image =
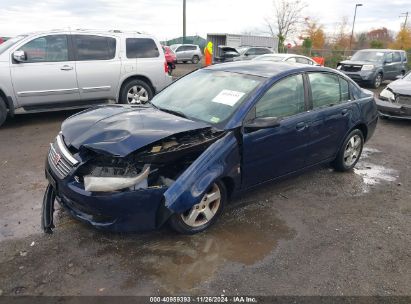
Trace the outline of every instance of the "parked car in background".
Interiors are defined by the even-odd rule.
[[[377,100],[377,106],[381,117],[408,119],[411,120],[411,72],[409,72],[403,77],[395,81],[390,83],[380,94]]]
[[[172,79],[168,74],[168,68],[163,51],[159,43],[154,37],[133,32],[110,31],[106,32],[79,30],[75,31],[51,31],[18,36],[7,41],[0,45],[0,125],[4,122],[7,116],[23,113],[60,110],[65,109],[82,108],[101,103],[114,102],[127,104],[144,103],[151,99],[155,94],[171,83]]]
[[[177,60],[176,58],[176,54],[173,52],[169,46],[162,46],[165,56],[168,67],[168,72],[170,76],[175,68],[175,64]]]
[[[378,88],[381,84],[383,80],[394,80],[399,75],[405,75],[407,68],[407,56],[405,52],[406,51],[386,49],[365,49],[356,52],[351,58],[350,60],[346,60],[339,63],[336,68],[354,80],[360,83],[365,83],[374,88]]]
[[[235,61],[236,57],[240,57],[240,53],[238,52],[236,48],[227,46],[219,45],[217,49],[217,53],[218,52],[214,57],[213,62],[215,63],[219,63]]]
[[[320,66],[320,64],[319,64],[310,58],[305,56],[293,54],[265,54],[267,55],[262,55],[255,58],[252,60],[259,61],[267,61],[278,62],[282,61],[292,63],[298,63],[312,65],[316,66]]]
[[[241,47],[236,50],[239,52],[240,56],[235,58],[235,61],[248,60],[250,60],[258,56],[266,54],[272,54],[273,52],[274,51],[266,47]]]
[[[186,63],[190,61],[195,64],[197,64],[202,58],[202,51],[201,51],[199,46],[198,45],[188,44],[175,44],[170,46],[171,50],[175,53],[177,58],[177,62],[181,62]]]
[[[359,160],[365,142],[373,135],[378,119],[378,115],[373,93],[362,89],[344,74],[329,68],[257,61],[213,65],[184,76],[166,88],[147,105],[112,105],[87,110],[66,120],[49,151],[46,172],[49,184],[45,192],[43,207],[43,230],[51,233],[55,198],[74,217],[98,228],[119,231],[140,231],[158,228],[167,222],[178,232],[188,234],[201,232],[217,221],[229,199],[235,194],[244,193],[266,182],[280,179],[317,165],[330,163],[339,171],[351,170]]]

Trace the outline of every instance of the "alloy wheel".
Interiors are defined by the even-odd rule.
[[[138,104],[145,103],[148,101],[149,97],[147,90],[143,87],[138,85],[134,85],[136,86],[131,87],[128,92],[127,95],[127,102],[130,104]]]
[[[221,203],[221,192],[217,184],[215,182],[211,188],[203,197],[200,203],[196,204],[192,208],[181,215],[183,222],[187,225],[191,227],[198,227],[206,224],[212,220],[218,211]]]
[[[375,82],[375,87],[377,88],[381,85],[382,79],[381,73],[380,75],[379,73],[376,77]]]
[[[344,165],[347,167],[351,167],[357,160],[360,155],[362,147],[362,140],[360,136],[358,135],[353,135],[347,143],[344,153],[343,158],[344,156]]]

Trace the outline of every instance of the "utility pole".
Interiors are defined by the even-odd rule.
[[[186,38],[186,0],[183,0],[183,44],[185,44]]]
[[[356,4],[355,6],[355,10],[353,22],[352,31],[350,39],[350,44],[349,46],[351,52],[351,50],[353,37],[354,33],[354,29],[356,17],[357,7],[362,6],[364,5],[362,4]]]
[[[409,12],[406,12],[401,14],[402,16],[399,17],[402,18],[406,17],[405,18],[404,24],[403,27],[404,30],[407,26],[407,23]]]

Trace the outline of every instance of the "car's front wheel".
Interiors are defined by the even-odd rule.
[[[373,81],[372,82],[372,87],[376,89],[377,88],[379,88],[382,83],[383,79],[383,75],[380,73],[378,73],[375,77]]]
[[[359,129],[355,129],[347,136],[335,159],[332,164],[335,169],[342,172],[350,170],[356,165],[361,155],[363,149],[364,141],[363,133]]]
[[[192,63],[195,64],[197,64],[199,61],[200,60],[198,56],[196,55],[194,55],[192,59]]]
[[[120,94],[120,98],[119,103],[124,104],[144,104],[151,100],[153,96],[153,92],[151,88],[147,83],[142,80],[134,79],[129,81],[123,86]]]
[[[203,197],[200,202],[184,212],[179,214],[173,214],[169,220],[169,224],[173,230],[183,234],[193,234],[201,232],[213,225],[222,212],[227,198],[226,189],[223,183],[219,182],[215,182],[210,187]]]

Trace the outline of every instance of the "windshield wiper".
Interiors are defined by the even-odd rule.
[[[156,107],[160,110],[164,112],[166,112],[174,115],[179,116],[183,118],[187,118],[187,116],[182,112],[177,110],[173,110],[164,108]]]

